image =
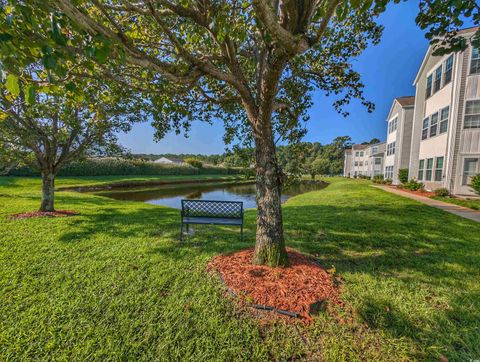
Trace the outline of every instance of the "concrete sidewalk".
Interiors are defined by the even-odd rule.
[[[480,222],[480,211],[474,210],[460,206],[440,201],[423,196],[417,195],[410,193],[397,189],[392,188],[387,186],[379,185],[371,185],[374,187],[395,194],[415,200],[423,203],[429,206],[434,207],[453,214],[478,222]]]

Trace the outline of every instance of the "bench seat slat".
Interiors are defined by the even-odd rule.
[[[237,218],[222,218],[214,217],[216,218],[206,217],[184,217],[182,221],[186,224],[208,224],[229,225],[242,225],[242,220]]]

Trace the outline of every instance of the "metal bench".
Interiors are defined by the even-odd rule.
[[[243,242],[243,202],[231,201],[199,200],[181,200],[181,228],[180,239],[183,240],[183,235],[184,225],[186,226],[186,230],[188,234],[190,224],[230,225],[235,226],[240,226],[241,232],[241,239]]]

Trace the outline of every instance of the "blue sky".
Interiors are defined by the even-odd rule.
[[[428,46],[424,33],[415,23],[415,17],[418,12],[418,1],[409,0],[398,4],[390,4],[386,12],[380,16],[379,21],[385,28],[380,45],[369,47],[354,63],[354,68],[361,74],[365,89],[365,97],[376,104],[374,113],[369,113],[357,100],[348,108],[350,116],[345,118],[335,112],[331,104],[334,99],[323,96],[321,92],[315,93],[313,106],[309,112],[311,118],[307,125],[308,133],[305,137],[305,141],[328,143],[337,136],[349,135],[356,144],[376,137],[384,141],[386,134],[386,119],[394,97],[414,95],[415,90],[412,84]],[[171,133],[158,143],[153,141],[153,128],[146,122],[135,126],[131,133],[120,136],[120,143],[135,153],[197,153],[208,154],[224,152],[225,146],[222,140],[223,130],[221,121],[211,125],[200,122],[194,123],[188,138]]]

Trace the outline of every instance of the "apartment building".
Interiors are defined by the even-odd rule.
[[[409,177],[417,179],[425,184],[426,189],[432,190],[444,187],[454,194],[461,195],[474,195],[473,190],[468,186],[473,175],[480,172],[480,53],[478,48],[471,47],[470,41],[478,27],[460,31],[459,35],[465,37],[468,45],[466,49],[455,53],[441,56],[432,55],[432,46],[428,49],[414,82],[416,88],[409,169]]]
[[[381,143],[364,145],[362,144],[353,145],[351,149],[345,151],[344,166],[344,177],[351,177],[366,176],[371,177],[383,173],[383,162],[385,150],[385,142]]]
[[[386,150],[384,165],[384,178],[392,180],[393,184],[399,184],[399,169],[409,169],[411,143],[412,139],[412,130],[414,111],[415,98],[413,95],[395,98],[390,109],[387,119],[387,127]]]

